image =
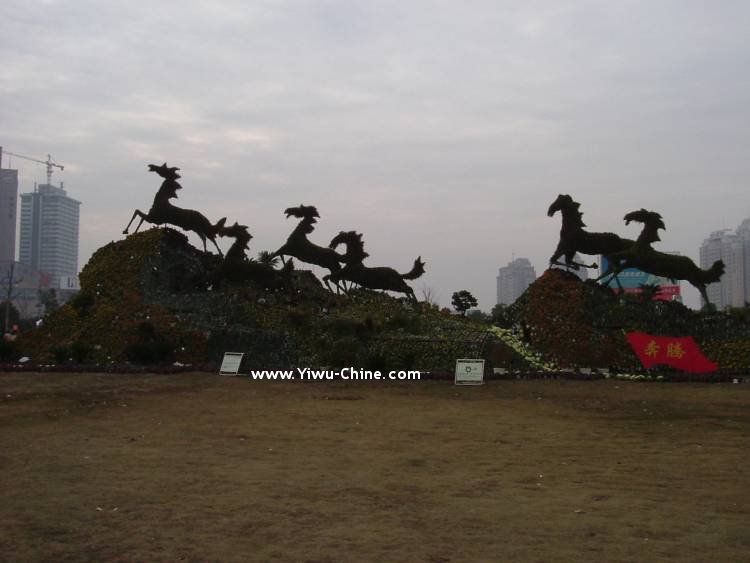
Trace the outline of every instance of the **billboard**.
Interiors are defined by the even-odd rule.
[[[660,290],[653,299],[659,300],[674,301],[681,301],[681,294],[679,280],[675,283],[668,279],[650,274],[636,268],[625,268],[618,276],[619,282],[623,289],[624,293],[633,294],[639,294],[642,290],[641,285],[656,285],[660,286]],[[607,270],[608,262],[604,256],[600,256],[600,273],[602,274]],[[619,288],[615,280],[613,279],[604,285],[618,292]]]

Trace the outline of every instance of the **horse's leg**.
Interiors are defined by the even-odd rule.
[[[418,301],[414,292],[412,288],[407,286],[408,288],[407,296],[409,297],[414,304],[418,304]]]
[[[206,238],[205,234],[197,233],[203,244],[204,248],[204,254],[207,253]]]
[[[558,262],[558,260],[564,253],[564,251],[560,249],[559,245],[558,247],[554,254],[550,257],[549,262],[550,266],[555,265],[563,265],[562,263]]]
[[[607,283],[611,282],[613,278],[616,279],[616,276],[625,268],[618,264],[613,267],[612,262],[608,260],[608,269],[594,280],[596,282],[600,281],[609,276],[611,276]]]
[[[580,269],[580,265],[574,261],[575,251],[565,253],[565,266],[568,270],[572,269],[572,270],[576,271]]]
[[[132,223],[136,217],[136,216],[140,215],[141,217],[141,223],[143,220],[143,214],[140,210],[136,209],[133,214],[130,221],[129,222],[126,227],[123,231],[123,234],[128,234],[128,231]],[[137,228],[136,231],[137,233]]]
[[[704,301],[704,306],[706,305],[710,305],[710,301],[708,297],[706,288],[705,284],[699,283],[697,284],[693,284],[699,291]]]
[[[211,238],[210,240],[214,245],[215,246],[220,257],[223,257],[223,254],[216,241],[215,238]],[[205,240],[204,242],[204,249],[205,247]]]
[[[148,217],[141,213],[139,213],[140,217],[140,220],[137,226],[133,232],[133,234],[137,233],[139,229],[147,218]]]

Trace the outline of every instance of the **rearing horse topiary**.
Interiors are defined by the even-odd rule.
[[[556,249],[550,260],[550,265],[560,265],[577,269],[581,267],[596,268],[598,264],[594,263],[589,265],[575,262],[574,257],[576,252],[589,255],[602,255],[608,258],[611,254],[628,249],[634,244],[634,240],[624,239],[613,233],[605,233],[589,232],[584,230],[585,224],[582,219],[583,214],[579,211],[580,203],[574,201],[570,195],[560,193],[557,198],[550,206],[548,210],[548,216],[553,217],[556,212],[560,211],[562,215],[562,225],[560,233],[560,240]],[[561,256],[565,256],[565,264],[558,261]]]
[[[157,225],[166,224],[174,225],[188,231],[194,231],[203,242],[204,252],[206,252],[206,238],[212,241],[220,256],[222,253],[215,240],[219,230],[223,227],[227,218],[222,218],[214,225],[198,211],[177,207],[171,204],[169,200],[178,197],[176,191],[183,188],[177,181],[181,176],[176,172],[180,169],[176,167],[168,167],[166,162],[160,166],[152,164],[148,165],[149,170],[156,173],[164,179],[153,201],[151,209],[145,214],[136,208],[130,221],[122,233],[128,235],[128,230],[136,216],[141,218],[133,233],[137,232],[144,221]]]

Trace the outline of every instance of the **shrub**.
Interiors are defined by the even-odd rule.
[[[346,336],[333,342],[328,354],[328,363],[334,367],[342,367],[355,366],[360,352],[360,343],[358,339],[352,336]]]
[[[388,361],[385,353],[381,350],[371,350],[365,360],[363,367],[368,370],[384,372],[388,370]]]
[[[83,318],[88,314],[95,301],[94,295],[87,291],[80,291],[69,300],[69,304],[77,311],[79,316]]]
[[[84,364],[91,360],[94,350],[91,345],[78,341],[74,341],[69,348],[70,357],[76,364]]]
[[[145,364],[166,363],[172,360],[173,353],[172,347],[162,336],[157,333],[153,324],[149,322],[142,322],[137,325],[136,330],[139,340],[125,348],[125,355],[129,362],[139,364]]]
[[[70,348],[67,346],[61,345],[50,347],[50,353],[51,353],[55,363],[59,365],[67,362],[70,358]]]
[[[0,338],[0,361],[5,362],[12,362],[16,360],[19,356],[15,342],[9,342],[4,340]]]

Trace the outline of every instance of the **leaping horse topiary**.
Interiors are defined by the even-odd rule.
[[[177,181],[181,176],[176,172],[180,169],[176,167],[168,167],[166,162],[160,166],[152,164],[148,165],[149,170],[156,173],[164,179],[154,199],[150,211],[146,213],[136,209],[122,234],[127,234],[130,226],[137,216],[141,218],[133,233],[137,232],[144,221],[157,225],[170,224],[181,228],[187,231],[193,231],[200,237],[206,253],[206,239],[211,240],[220,255],[222,254],[215,240],[219,231],[223,226],[227,218],[222,218],[214,225],[203,215],[197,211],[178,207],[171,204],[169,200],[178,197],[176,191],[183,188]]]
[[[229,237],[235,240],[214,275],[211,281],[219,285],[224,282],[241,283],[252,280],[268,287],[276,288],[285,284],[294,266],[290,260],[282,270],[275,270],[271,264],[248,258],[246,252],[249,247],[249,241],[253,238],[246,225],[241,225],[236,222],[232,225],[220,227],[218,234],[223,237]]]
[[[337,282],[345,280],[353,282],[365,288],[393,291],[407,294],[415,303],[417,300],[413,290],[405,281],[419,278],[425,272],[424,264],[419,256],[415,261],[412,270],[405,274],[398,273],[395,269],[388,267],[366,267],[362,261],[370,255],[364,251],[362,235],[354,231],[346,232],[342,231],[331,241],[329,246],[334,249],[341,244],[346,245],[346,251],[342,259],[345,265],[341,270],[330,275],[331,281]]]
[[[313,232],[315,224],[319,215],[315,206],[301,206],[286,208],[285,213],[287,217],[293,216],[302,219],[290,235],[284,245],[271,255],[281,257],[283,263],[285,255],[296,258],[302,262],[316,265],[328,269],[332,275],[341,269],[342,256],[333,249],[319,246],[309,241],[307,235]],[[330,288],[328,281],[332,276],[326,276],[322,279],[330,291]],[[339,289],[338,283],[336,283],[337,289]]]
[[[655,212],[640,209],[626,214],[624,219],[628,225],[631,221],[642,223],[644,226],[636,242],[629,249],[613,254],[610,269],[601,275],[598,280],[610,275],[616,275],[625,268],[634,267],[653,275],[675,280],[685,280],[698,289],[706,304],[710,303],[706,289],[706,285],[719,281],[725,270],[725,266],[722,260],[716,260],[711,267],[705,270],[700,268],[688,257],[660,252],[653,249],[651,243],[661,240],[657,231],[666,229],[661,215]]]

